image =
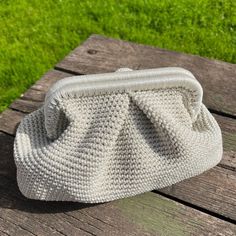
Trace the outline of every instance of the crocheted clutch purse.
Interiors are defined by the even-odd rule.
[[[216,165],[222,159],[222,140],[220,128],[215,120],[202,102],[202,87],[190,72],[181,68],[172,68],[167,68],[133,71],[129,70],[120,70],[116,73],[76,76],[64,79],[56,83],[47,94],[44,105],[24,118],[18,127],[14,144],[14,156],[17,169],[17,180],[20,191],[28,198],[46,200],[87,202],[92,203],[103,202],[126,197],[167,186],[199,174]]]

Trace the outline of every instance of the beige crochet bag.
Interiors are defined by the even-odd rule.
[[[199,174],[216,165],[222,159],[222,140],[220,128],[213,117],[202,102],[202,87],[190,72],[181,68],[161,68],[156,69],[133,71],[126,69],[113,73],[77,76],[61,80],[52,86],[45,99],[45,103],[41,108],[25,117],[20,124],[17,130],[14,146],[14,155],[17,168],[17,180],[20,191],[28,198],[45,200],[90,202],[91,203],[108,201],[130,196],[171,185],[185,179]]]

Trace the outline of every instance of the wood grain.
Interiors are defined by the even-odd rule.
[[[14,181],[16,174],[16,169],[13,157],[13,147],[14,137],[6,134],[2,132],[0,132],[0,172],[0,176],[3,176],[9,179],[13,179]]]
[[[2,131],[9,134],[14,135],[19,124],[22,119],[25,115],[24,113],[12,110],[13,109],[6,109],[5,111],[0,114],[0,131]]]
[[[112,72],[121,67],[128,67],[134,69],[154,68],[172,66],[176,66],[185,68],[191,71],[203,86],[204,92],[204,102],[210,109],[226,113],[231,115],[236,116],[236,65],[216,60],[211,60],[202,57],[156,48],[104,37],[97,35],[92,35],[92,36],[61,61],[57,64],[55,68],[75,74],[87,74],[108,72]]]
[[[225,117],[219,115],[213,114],[218,123],[221,128],[223,137],[224,150],[227,151],[235,151],[236,153],[236,119]]]
[[[16,99],[9,107],[13,109],[14,110],[15,110],[25,113],[30,113],[36,110],[43,105],[43,102],[38,101],[34,101],[21,99]]]
[[[214,117],[218,123],[221,128],[223,138],[223,142],[224,154],[223,158],[220,163],[219,166],[232,170],[236,171],[236,119],[228,118],[230,117],[225,117],[215,114],[213,114]]]
[[[222,160],[221,161],[218,165],[218,166],[229,169],[235,171],[236,171],[236,152],[234,151],[224,151],[224,155]]]
[[[31,86],[32,89],[40,91],[44,91],[44,93],[57,81],[67,77],[74,76],[71,74],[67,73],[52,69],[43,75],[35,84]]]
[[[225,216],[225,217],[236,221],[236,172],[222,168],[217,166],[206,172],[200,175],[180,182],[176,184],[158,191],[187,202],[199,207],[206,209],[217,214]]]

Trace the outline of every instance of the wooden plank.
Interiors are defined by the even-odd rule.
[[[1,230],[15,236],[19,229],[24,229],[25,232],[29,232],[35,235],[49,235],[49,233],[56,235],[138,235],[218,235],[236,235],[236,225],[219,219],[166,198],[154,193],[146,193],[133,197],[102,204],[97,204],[93,205],[69,202],[47,202],[25,199],[19,192],[15,185],[6,181],[0,175],[0,202],[1,206],[0,211],[0,219],[4,219]],[[3,224],[9,222],[15,226],[10,233],[8,230],[9,225]]]
[[[25,100],[28,100],[40,102],[44,101],[45,95],[49,88],[57,81],[63,78],[72,76],[72,74],[66,73],[60,71],[54,70],[52,70],[48,72],[39,80],[32,86],[23,94],[22,94],[21,98]]]
[[[5,226],[5,227],[1,230],[6,232],[10,235],[31,235],[38,235],[49,236],[53,235],[58,236],[63,236],[63,234],[57,231],[57,230],[47,226],[46,224],[41,223],[41,224],[31,218],[26,216],[21,212],[16,210],[10,209],[7,210],[3,208],[0,208],[0,225]],[[19,231],[23,233],[19,234]],[[3,225],[6,224],[7,222],[7,225]]]
[[[0,176],[3,176],[8,178],[9,179],[15,179],[16,171],[16,169],[13,157],[13,147],[14,137],[11,136],[0,132]]]
[[[227,151],[235,151],[236,153],[236,119],[231,118],[227,118],[219,115],[214,114],[214,116],[218,123],[221,128],[223,137],[224,150]]]
[[[52,69],[46,73],[37,81],[36,82],[31,88],[35,90],[42,91],[45,93],[46,93],[51,86],[56,82],[61,79],[72,76],[74,75],[67,73]]]
[[[220,163],[219,162],[218,166],[229,169],[235,171],[236,171],[236,152],[234,151],[225,151],[224,154],[224,156]]]
[[[128,198],[124,201],[117,201],[121,205],[121,209],[127,214],[127,216],[131,219],[144,225],[148,228],[156,229],[161,228],[161,235],[220,235],[225,235],[230,232],[221,232],[217,231],[213,222],[209,221],[210,216],[202,213],[202,216],[198,215],[199,212],[197,211],[165,198],[158,197],[153,194],[147,193],[138,196],[134,198]],[[200,227],[204,230],[202,231],[195,230],[188,231],[189,227],[194,227],[198,224],[197,228]],[[163,213],[158,216],[153,214],[157,210]],[[199,217],[201,217],[200,221],[195,219]],[[182,206],[183,211],[178,207]],[[163,228],[162,223],[167,227]],[[203,217],[207,215],[207,218]],[[219,226],[218,223],[215,224]],[[197,215],[194,214],[197,213]]]
[[[36,89],[29,88],[21,97],[22,99],[36,101],[36,102],[40,102],[44,101],[45,95],[45,93],[39,90],[34,90]]]
[[[36,110],[43,105],[43,102],[35,101],[20,99],[16,99],[9,107],[13,109],[14,110],[15,110],[25,113],[30,113]]]
[[[0,231],[1,235],[13,235],[17,236],[15,235],[24,236],[33,236],[35,235],[30,232],[26,230],[21,227],[19,227],[13,223],[10,222],[0,217]]]
[[[191,71],[196,77],[202,85],[204,90],[204,102],[208,108],[236,116],[236,65],[216,60],[210,60],[202,57],[166,50],[148,46],[107,38],[97,35],[93,35],[55,66],[57,69],[77,74],[87,74],[108,72],[112,72],[121,67],[128,67],[134,69],[154,68],[170,66],[178,66],[183,67]]]
[[[68,77],[72,76],[72,74],[66,73],[60,71],[54,70],[52,70],[48,72],[39,80],[28,90],[23,94],[22,94],[21,98],[15,100],[10,106],[10,108],[26,113],[29,113],[37,109],[41,106],[42,106],[45,96],[46,93],[53,84],[59,80]]]
[[[26,115],[21,112],[15,111],[14,111],[10,109],[6,109],[5,111],[0,114],[0,131],[2,131],[9,134],[14,135],[19,124],[21,120],[21,119]]]
[[[231,118],[227,118],[219,115],[213,114],[215,118],[220,126],[222,131],[223,138],[224,156],[222,160],[219,165],[219,166],[230,169],[236,171],[236,120]]]
[[[200,175],[180,182],[176,184],[158,191],[166,194],[170,196],[175,197],[184,201],[195,205],[231,219],[236,221],[236,175],[235,171],[227,170],[218,166]]]

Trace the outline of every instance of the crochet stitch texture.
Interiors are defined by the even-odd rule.
[[[222,140],[220,128],[214,118],[207,109],[202,102],[202,89],[200,85],[191,73],[181,68],[163,68],[158,69],[135,71],[121,71],[114,73],[95,75],[77,76],[61,80],[52,87],[46,96],[44,105],[24,118],[18,127],[14,144],[14,156],[17,169],[17,180],[20,191],[28,198],[44,200],[69,201],[75,201],[91,203],[104,202],[130,196],[171,185],[185,179],[199,174],[216,165],[222,159]]]

